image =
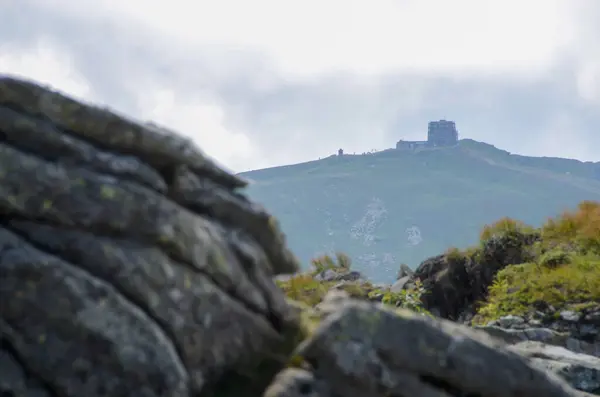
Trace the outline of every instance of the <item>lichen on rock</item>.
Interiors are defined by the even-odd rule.
[[[443,397],[473,395],[480,396],[575,396],[579,395],[556,376],[530,364],[525,358],[504,348],[502,343],[474,330],[442,320],[435,320],[406,312],[402,315],[381,305],[365,302],[347,300],[339,302],[339,308],[325,319],[311,337],[298,347],[297,353],[303,357],[307,364],[303,370],[290,369],[276,379],[265,395],[269,397],[300,396],[296,391],[304,384],[308,394],[315,396],[428,396]]]
[[[246,183],[216,166],[193,143],[161,127],[138,123],[109,110],[87,105],[34,82],[0,76],[0,232],[1,316],[0,329],[3,344],[36,385],[54,396],[128,396],[183,396],[220,390],[224,377],[250,378],[249,383],[267,382],[287,359],[288,340],[298,329],[298,319],[271,278],[277,274],[295,272],[298,263],[285,244],[285,238],[264,209],[246,199],[238,190]],[[270,368],[271,373],[253,374],[257,363]]]

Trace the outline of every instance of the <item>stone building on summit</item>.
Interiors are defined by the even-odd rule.
[[[442,120],[436,121],[429,122],[428,127],[428,142],[432,146],[452,146],[458,144],[458,132],[456,128],[455,122],[451,121]]]
[[[427,141],[407,141],[401,140],[397,142],[396,149],[414,149],[421,148],[444,147],[453,146],[458,143],[458,132],[454,121],[440,120],[438,121],[432,121],[428,123]]]

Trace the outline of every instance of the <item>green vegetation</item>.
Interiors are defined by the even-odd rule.
[[[316,258],[311,261],[312,269],[310,272],[297,275],[285,281],[278,281],[278,285],[285,293],[288,298],[312,307],[321,302],[329,290],[333,288],[340,282],[336,281],[321,281],[314,278],[319,274],[327,270],[332,270],[337,273],[342,274],[350,270],[351,264],[350,258],[342,253],[337,253],[335,259],[327,255]],[[374,288],[371,283],[365,282],[351,282],[343,285],[342,289],[347,292],[350,296],[360,299],[366,299],[368,295]]]
[[[247,192],[251,198],[264,204],[280,221],[287,235],[290,246],[302,262],[308,264],[315,253],[329,253],[333,247],[346,253],[355,260],[353,267],[374,282],[393,282],[397,271],[397,264],[402,261],[414,268],[423,260],[443,252],[450,246],[463,248],[477,243],[481,226],[507,216],[537,227],[541,226],[546,218],[576,205],[586,199],[600,201],[600,164],[561,159],[515,156],[487,144],[463,139],[457,147],[413,151],[387,151],[361,156],[333,157],[307,163],[247,172],[241,175],[253,181]],[[416,229],[418,236],[408,239]]]
[[[447,261],[459,261],[464,259],[465,255],[465,253],[461,252],[462,251],[455,247],[451,247],[444,254]]]
[[[581,203],[576,211],[569,211],[553,219],[549,219],[540,229],[535,230],[515,221],[506,218],[494,226],[486,228],[482,234],[482,239],[488,239],[495,235],[526,232],[539,234],[539,238],[530,246],[531,260],[526,263],[511,265],[500,271],[489,291],[487,300],[480,306],[476,319],[476,323],[484,323],[508,314],[524,315],[537,308],[552,307],[557,313],[563,310],[581,311],[600,304],[600,203],[587,201]]]
[[[327,270],[332,270],[337,273],[344,273],[350,270],[351,266],[351,259],[346,255],[342,253],[336,253],[335,261],[330,255],[324,255],[320,257],[316,258],[311,261],[311,264],[314,269],[312,274],[316,275]]]
[[[505,263],[495,277],[485,300],[478,303],[474,324],[483,324],[509,314],[526,315],[534,311],[544,311],[551,316],[566,310],[580,312],[600,306],[600,202],[583,201],[575,211],[568,211],[557,217],[548,219],[540,228],[531,227],[522,222],[506,217],[482,228],[479,245],[462,250],[453,247],[445,251],[445,261],[471,266],[496,266],[494,256],[500,252],[504,258],[514,259],[517,263]],[[428,314],[421,302],[424,286],[417,280],[413,288],[397,293],[365,281],[318,281],[317,275],[330,270],[340,275],[347,274],[352,266],[349,256],[337,253],[335,257],[323,256],[312,260],[312,271],[278,283],[289,298],[306,307],[314,307],[321,302],[329,290],[336,288],[342,289],[354,298],[381,302],[391,306],[405,308]],[[313,314],[309,322],[314,326],[318,320]]]
[[[480,234],[480,240],[483,244],[495,236],[501,235],[510,236],[514,238],[518,238],[526,234],[534,234],[536,230],[520,221],[505,217],[504,217],[490,225],[485,225]]]
[[[382,303],[404,309],[408,309],[421,314],[432,315],[422,306],[421,297],[424,292],[424,288],[419,280],[417,280],[414,287],[410,289],[404,290],[398,293],[394,293],[390,291],[384,291],[381,301]],[[374,297],[375,292],[370,292],[370,298]]]
[[[287,280],[276,282],[290,300],[306,307],[313,307],[321,303],[329,290],[336,288],[343,290],[354,299],[377,301],[391,306],[410,309],[417,312],[427,314],[421,303],[421,295],[424,289],[418,280],[413,288],[396,293],[391,292],[386,288],[377,287],[367,281],[362,280],[341,282],[337,281],[320,281],[315,276],[327,270],[332,270],[339,274],[345,274],[351,270],[351,258],[339,252],[334,259],[327,255],[322,256],[312,260],[311,263],[313,268],[311,272],[297,275]]]

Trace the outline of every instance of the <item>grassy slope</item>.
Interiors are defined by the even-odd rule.
[[[241,175],[255,182],[248,190],[250,196],[262,203],[279,218],[293,249],[305,263],[318,254],[333,249],[345,252],[354,259],[354,268],[363,272],[375,281],[391,281],[401,261],[414,266],[427,257],[444,251],[450,246],[464,247],[474,244],[483,225],[505,216],[516,218],[533,225],[539,225],[548,217],[576,205],[583,200],[600,200],[600,180],[594,179],[597,165],[570,160],[514,156],[486,144],[465,140],[458,147],[417,152],[382,152],[374,155],[327,159],[296,165],[249,172]],[[419,227],[423,242],[413,247],[407,241],[405,230],[413,226]],[[362,227],[355,229],[362,219]]]
[[[533,228],[513,219],[505,218],[483,228],[479,243],[465,250],[449,249],[445,254],[446,260],[467,259],[455,262],[486,265],[484,253],[490,239],[531,241],[521,247],[527,262],[510,264],[497,272],[485,298],[475,303],[477,310],[473,324],[483,324],[507,315],[535,316],[539,319],[553,321],[562,310],[583,314],[600,309],[600,202],[582,202],[575,211],[567,211],[546,221],[540,228]],[[277,282],[287,297],[308,307],[313,307],[320,303],[331,288],[341,288],[355,298],[380,301],[390,305],[427,313],[421,302],[421,295],[425,290],[423,284],[417,283],[413,289],[395,293],[367,282],[350,282],[339,285],[337,281],[318,281],[313,277],[327,268],[343,274],[352,268],[350,257],[338,253],[337,260],[327,256],[313,259],[313,272],[297,275],[287,280]]]

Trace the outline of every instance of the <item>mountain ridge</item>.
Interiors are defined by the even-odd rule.
[[[250,181],[248,195],[266,207],[278,217],[293,249],[305,265],[313,256],[334,251],[344,251],[354,258],[357,269],[376,281],[390,281],[399,263],[407,263],[413,268],[423,260],[452,246],[467,247],[478,239],[477,231],[486,224],[504,216],[518,218],[536,227],[547,218],[575,206],[583,200],[600,200],[600,163],[549,157],[533,157],[513,154],[486,143],[463,138],[454,146],[408,150],[392,149],[359,155],[336,155],[303,163],[244,172],[237,175]]]

